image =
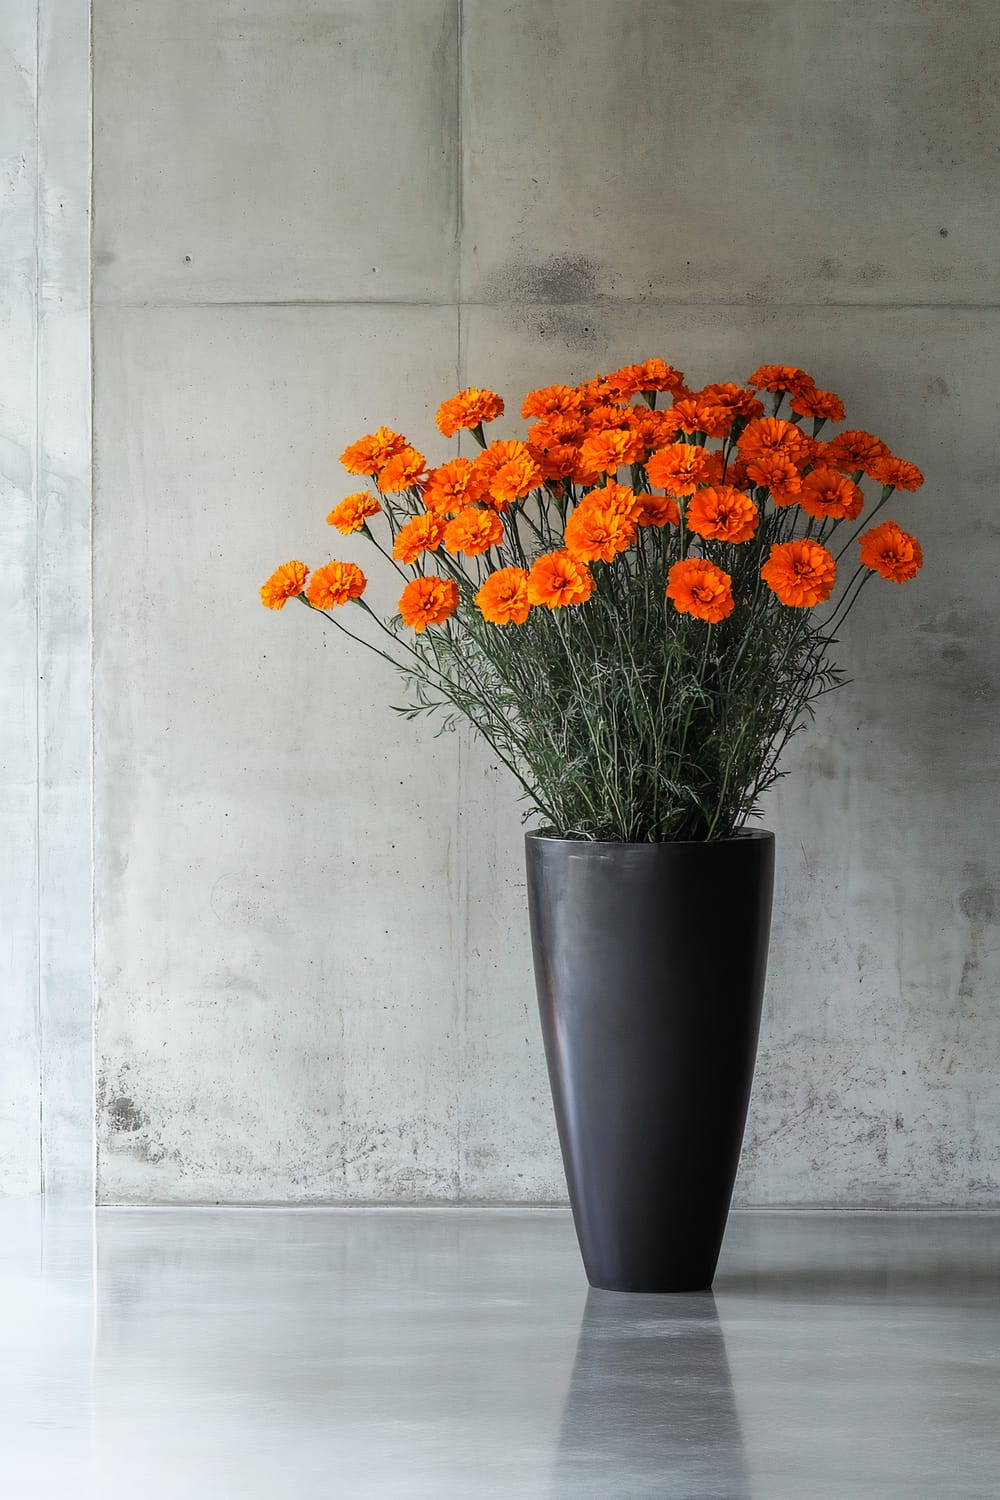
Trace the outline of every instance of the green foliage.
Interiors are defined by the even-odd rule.
[[[478,587],[496,567],[529,566],[535,557],[561,547],[568,498],[543,489],[507,513],[504,543],[480,558],[455,558],[441,549],[433,555],[432,568],[458,581],[460,606],[453,618],[416,636],[397,620],[377,626],[392,637],[397,650],[383,652],[404,674],[408,701],[398,711],[409,717],[435,714],[448,729],[465,719],[472,723],[520,783],[529,808],[548,830],[562,837],[611,841],[711,840],[731,837],[758,809],[761,796],[780,775],[780,752],[809,716],[813,700],[843,680],[828,656],[843,611],[830,604],[824,624],[812,611],[783,606],[760,579],[760,566],[772,542],[790,540],[801,512],[762,506],[758,535],[744,544],[704,542],[675,526],[640,528],[635,545],[609,563],[591,564],[597,588],[585,604],[554,609],[534,607],[524,625],[487,623],[473,601]],[[680,557],[702,554],[732,575],[736,609],[718,625],[678,613],[665,594],[668,570]],[[422,506],[415,490],[404,497],[382,497],[392,533]],[[798,533],[822,540],[825,527],[809,525]],[[631,477],[638,490],[645,482],[638,468]],[[377,616],[359,600],[371,623]]]

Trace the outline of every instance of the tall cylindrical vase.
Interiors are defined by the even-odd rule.
[[[774,859],[774,834],[754,831],[710,843],[598,843],[529,834],[526,839],[529,905],[536,981],[544,1043],[569,1193],[584,1264],[591,1286],[619,1291],[662,1292],[701,1290],[711,1286],[725,1229],[743,1133],[756,1053],[769,935]]]

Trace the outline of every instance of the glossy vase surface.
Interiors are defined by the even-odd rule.
[[[740,1151],[756,1054],[769,935],[774,863],[774,835],[757,830],[712,843],[594,843],[529,834],[526,840],[529,910],[541,1025],[569,1193],[585,1268],[591,1286],[619,1291],[676,1292],[709,1289],[721,1248]]]

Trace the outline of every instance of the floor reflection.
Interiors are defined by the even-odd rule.
[[[644,1296],[590,1290],[588,1294],[562,1427],[551,1494],[552,1500],[577,1500],[581,1493],[606,1494],[619,1500],[676,1497],[692,1500],[742,1500],[750,1495],[749,1478],[724,1337],[711,1292],[672,1296]]]

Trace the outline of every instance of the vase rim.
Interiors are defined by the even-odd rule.
[[[618,850],[657,849],[683,847],[725,846],[748,841],[774,841],[774,832],[766,829],[743,829],[724,839],[700,840],[670,840],[634,842],[613,840],[606,841],[566,838],[538,829],[526,831],[525,839],[556,845],[560,845],[589,850]]]

